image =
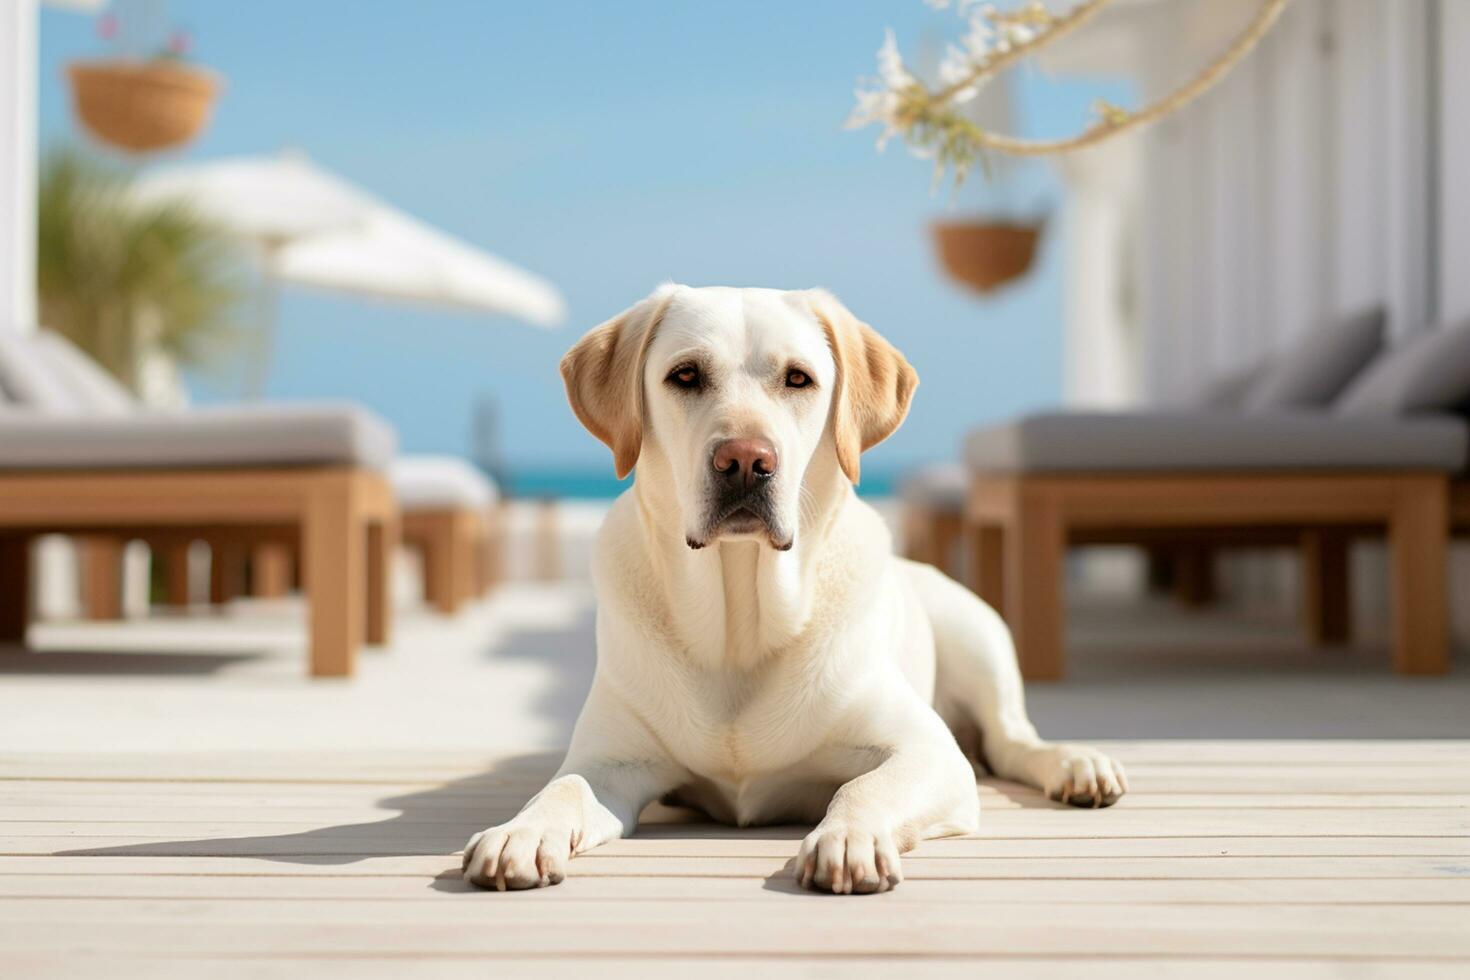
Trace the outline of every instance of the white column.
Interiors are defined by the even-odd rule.
[[[34,330],[37,318],[35,293],[36,77],[37,3],[33,0],[5,0],[0,3],[0,330]]]
[[[1470,61],[1462,56],[1470,45],[1470,4],[1459,0],[1443,0],[1439,7],[1438,91],[1436,95],[1439,127],[1438,208],[1434,218],[1437,234],[1437,315],[1446,325],[1470,318],[1470,204],[1470,185],[1465,178],[1470,172],[1470,113],[1466,113],[1463,99],[1470,90]]]
[[[1058,166],[1068,188],[1065,219],[1066,257],[1064,272],[1065,336],[1064,353],[1065,403],[1073,408],[1119,408],[1136,404],[1141,397],[1137,322],[1131,282],[1136,234],[1136,195],[1141,145],[1131,135],[1061,159]]]

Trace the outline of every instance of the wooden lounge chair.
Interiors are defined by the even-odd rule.
[[[22,640],[27,616],[27,545],[36,534],[60,533],[116,539],[208,536],[298,542],[304,558],[310,623],[310,672],[317,676],[348,676],[361,643],[386,643],[390,628],[388,573],[397,536],[397,510],[382,469],[393,449],[391,429],[358,408],[346,406],[242,411],[200,411],[167,416],[97,419],[26,417],[18,413],[0,416],[0,552],[4,553],[0,605],[5,639]]]
[[[389,473],[402,509],[403,543],[421,553],[424,579],[423,598],[441,613],[454,614],[465,601],[484,595],[499,573],[500,521],[497,487],[477,469],[457,457],[407,456],[394,461]]]
[[[424,554],[426,596],[439,610],[453,613],[463,600],[483,593],[498,570],[494,484],[486,476],[455,457],[411,456],[394,459],[387,475],[402,512],[401,537]],[[165,602],[178,608],[190,604],[189,554],[193,541],[202,540],[209,546],[209,602],[220,605],[246,593],[259,598],[281,597],[299,586],[301,561],[293,536],[255,530],[245,536],[223,528],[201,532],[151,532],[145,539],[165,569]],[[0,354],[0,368],[15,379],[22,403],[52,415],[123,417],[139,415],[143,407],[92,360],[59,335],[43,330],[29,338],[11,340]],[[82,539],[82,606],[89,620],[113,619],[122,615],[122,539],[92,534]]]
[[[260,406],[165,413],[139,412],[103,384],[88,385],[76,375],[50,370],[44,350],[69,350],[63,341],[43,334],[33,338],[0,336],[0,386],[7,398],[0,410],[0,639],[23,641],[29,614],[29,544],[37,534],[62,533],[116,544],[134,537],[175,545],[197,538],[249,547],[265,542],[290,544],[304,556],[310,623],[310,670],[317,676],[349,675],[362,642],[386,643],[391,625],[387,577],[398,537],[397,510],[384,472],[395,451],[396,435],[383,421],[355,405]],[[92,561],[92,575],[104,574],[109,563]]]
[[[965,504],[970,477],[961,463],[941,463],[924,467],[901,480],[897,488],[903,516],[902,546],[905,557],[933,565],[956,579],[965,579],[967,574],[962,565]]]
[[[1346,542],[1357,534],[1387,534],[1391,559],[1394,667],[1402,673],[1431,674],[1448,670],[1446,551],[1451,525],[1451,482],[1466,466],[1467,425],[1460,416],[1422,411],[1395,413],[1394,403],[1375,403],[1349,393],[1348,411],[1257,415],[1214,413],[1143,413],[1039,415],[972,434],[965,450],[973,481],[966,507],[979,591],[1004,609],[1021,645],[1023,669],[1038,679],[1063,675],[1060,560],[1067,544],[1182,542],[1193,547],[1299,540],[1303,549],[1307,600],[1315,636],[1325,640],[1343,639],[1346,632]]]
[[[1003,612],[1015,635],[1026,676],[1052,680],[1063,676],[1062,560],[1069,545],[1178,541],[1193,544],[1214,533],[1220,546],[1289,533],[1321,541],[1374,529],[1387,535],[1391,552],[1394,667],[1403,673],[1441,673],[1447,669],[1446,549],[1451,476],[1465,466],[1466,427],[1454,417],[1366,420],[1305,413],[1297,415],[1257,416],[1139,414],[1035,416],[973,434],[966,451],[973,478],[965,512],[977,591]]]
[[[497,488],[489,478],[459,457],[414,455],[395,458],[386,473],[400,511],[400,543],[420,554],[421,566],[423,599],[441,614],[454,615],[466,601],[483,596],[501,575],[500,511]],[[263,541],[248,550],[210,541],[216,553],[211,564],[210,602],[221,603],[247,593],[256,598],[274,598],[286,595],[296,586],[300,558],[289,542]],[[103,584],[109,595],[117,594],[119,584],[110,576]],[[184,605],[190,598],[182,590],[173,604]],[[188,558],[164,556],[166,561],[186,562]],[[171,572],[170,583],[182,577]]]
[[[1456,481],[1467,465],[1467,423],[1455,410],[1470,404],[1470,325],[1422,332],[1393,350],[1379,353],[1382,314],[1372,310],[1324,323],[1282,356],[1217,384],[1202,408],[1184,411],[1040,414],[971,433],[963,452],[971,479],[963,509],[969,578],[976,590],[1001,609],[1015,632],[1026,676],[1044,680],[1063,676],[1062,559],[1069,545],[1132,544],[1183,557],[1181,591],[1194,602],[1208,599],[1210,558],[1220,548],[1269,545],[1300,548],[1304,572],[1304,604],[1314,639],[1331,643],[1347,637],[1347,542],[1364,534],[1387,535],[1391,556],[1394,666],[1403,673],[1441,673],[1448,668],[1446,549],[1450,531],[1470,525],[1464,485]],[[927,492],[934,508],[954,495]]]

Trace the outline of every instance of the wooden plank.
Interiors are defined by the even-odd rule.
[[[1232,955],[1247,947],[1257,954],[1357,959],[1388,956],[1429,959],[1470,956],[1470,937],[1464,908],[1443,906],[1215,906],[1205,915],[1189,905],[1101,906],[1060,926],[1055,908],[1023,904],[978,915],[964,905],[934,905],[919,916],[896,915],[884,898],[835,900],[799,895],[800,914],[786,903],[768,901],[742,915],[716,916],[696,902],[609,904],[571,925],[553,902],[518,902],[515,894],[484,893],[469,900],[429,908],[411,903],[390,903],[380,911],[368,903],[164,903],[103,902],[99,919],[78,922],[87,906],[44,903],[51,918],[0,922],[0,949],[46,952],[101,948],[116,953],[236,953],[329,954],[480,953],[486,956],[566,950],[588,955],[643,952],[653,945],[666,954],[707,955],[766,953],[806,955],[829,953],[836,936],[850,953],[919,956],[988,954],[1085,956],[1097,954]]]
[[[1252,836],[1305,837],[1339,834],[1370,837],[1459,836],[1470,834],[1470,810],[1460,807],[1321,809],[1259,809],[1248,815],[1210,810],[1134,810],[1116,807],[1105,810],[1055,809],[1048,808],[997,810],[982,815],[981,838],[1232,836],[1249,827]],[[0,826],[0,851],[30,850],[29,841],[74,840],[77,846],[93,847],[190,837],[233,838],[248,844],[265,830],[271,836],[312,833],[321,825],[310,821],[255,824],[240,821],[160,824],[149,821],[73,821],[63,827],[45,822],[12,821]],[[444,827],[463,829],[465,820],[407,821],[391,818],[353,826],[353,832],[366,839],[412,847],[441,841]],[[483,813],[468,826],[515,812]],[[390,828],[380,835],[369,828]]]
[[[1213,771],[1128,767],[1131,792],[1123,798],[1122,806],[1142,805],[1142,801],[1207,796],[1221,800],[1220,805],[1248,805],[1253,797],[1326,795],[1359,799],[1372,806],[1379,795],[1392,798],[1455,795],[1456,786],[1470,785],[1470,769],[1460,773],[1456,767],[1429,767],[1433,775],[1395,769],[1305,770],[1279,774],[1262,774],[1247,766]],[[301,780],[288,794],[293,798],[346,799],[394,808],[388,801],[409,796],[411,806],[474,802],[523,802],[545,785],[540,778],[490,777],[414,784],[400,782]],[[194,782],[178,780],[62,780],[26,779],[0,782],[0,795],[19,783],[34,800],[34,785],[49,783],[58,792],[75,795],[94,793],[92,785],[104,786],[94,795],[111,798],[178,796],[181,802],[192,798],[220,800],[231,798],[273,799],[288,792],[279,780]],[[1031,798],[1034,791],[1016,784],[995,784],[993,802]],[[114,790],[119,783],[131,785],[128,789]],[[1370,783],[1375,788],[1370,793],[1362,789]]]
[[[550,774],[560,761],[560,752],[550,751],[507,756],[481,752],[398,751],[369,754],[324,752],[118,754],[91,757],[74,753],[0,753],[0,778],[58,778],[125,778],[222,780],[233,781],[268,778],[272,772],[289,782],[342,780],[344,773],[353,781],[369,775],[386,781],[413,782],[496,773]],[[1356,740],[1168,741],[1111,740],[1093,743],[1121,760],[1130,768],[1150,766],[1257,766],[1263,772],[1318,767],[1370,769],[1378,765],[1410,765],[1431,777],[1430,767],[1442,763],[1470,768],[1470,743],[1451,740],[1364,741]]]
[[[1470,864],[1463,855],[1299,856],[1277,854],[1264,856],[1010,857],[1001,855],[911,856],[902,859],[906,878],[976,880],[1004,878],[1058,879],[1197,878],[1269,879],[1308,878],[1456,878],[1470,873]],[[319,848],[309,853],[293,853],[283,846],[273,858],[246,858],[225,853],[209,856],[128,854],[102,855],[7,855],[0,858],[0,870],[71,875],[145,874],[343,876],[394,874],[430,879],[445,874],[458,875],[458,854],[402,856],[402,852],[375,855]],[[796,851],[793,847],[771,854],[657,855],[590,852],[573,860],[570,873],[577,876],[634,877],[735,877],[758,878],[787,874],[786,866]]]
[[[1366,763],[1425,763],[1435,761],[1470,763],[1470,744],[1463,740],[1365,740],[1343,739],[1317,740],[1206,740],[1173,739],[1169,740],[1108,740],[1095,744],[1130,764],[1191,763],[1255,764],[1269,767],[1310,763],[1325,765],[1360,765]]]
[[[60,526],[98,524],[193,524],[227,520],[233,524],[290,520],[298,515],[306,483],[315,473],[342,472],[328,468],[297,469],[127,471],[48,473],[6,473],[0,481],[0,524]]]
[[[594,969],[586,957],[551,950],[532,955],[484,955],[427,951],[412,962],[411,972],[400,957],[364,957],[323,952],[304,957],[249,953],[220,958],[185,952],[162,956],[83,953],[13,955],[0,958],[0,965],[11,965],[14,976],[32,980],[74,980],[78,976],[106,975],[111,980],[196,980],[203,975],[215,980],[271,980],[328,974],[364,980],[399,980],[408,973],[424,980],[457,980],[493,969],[496,975],[523,978],[585,976]],[[1054,980],[1079,969],[1076,957],[983,955],[904,959],[843,954],[839,949],[795,959],[748,953],[720,957],[663,955],[653,951],[599,956],[594,964],[597,977],[610,979],[697,976],[705,980],[748,980],[752,975],[764,978],[900,975],[913,980],[972,980],[976,977],[1000,975],[1018,980]],[[1147,980],[1188,975],[1193,980],[1237,980],[1244,971],[1257,976],[1298,980],[1341,980],[1346,970],[1357,980],[1463,980],[1464,963],[1388,958],[1368,960],[1312,962],[1301,958],[1239,955],[1214,957],[1126,956],[1092,956],[1085,963],[1090,980]]]
[[[130,796],[123,802],[100,807],[95,797],[72,795],[0,795],[0,838],[13,822],[151,822],[157,825],[228,822],[267,825],[281,823],[363,823],[390,818],[401,809],[370,802],[314,800],[310,797],[275,797],[267,803],[251,799],[194,797]],[[1381,795],[1325,794],[1131,794],[1117,805],[1132,811],[1188,810],[1435,809],[1470,809],[1470,794],[1385,794]],[[508,806],[518,807],[526,798],[518,793],[414,801],[393,818],[407,822],[474,822]],[[1037,791],[1010,790],[1003,794],[983,787],[980,792],[982,812],[1059,807]]]
[[[974,880],[912,878],[892,894],[889,904],[961,903],[977,907],[989,904],[1041,903],[1051,905],[1133,904],[1164,902],[1180,904],[1450,904],[1470,907],[1470,877],[1449,878],[1359,878],[1346,890],[1341,879],[1321,878],[1062,879],[998,878]],[[206,899],[223,901],[380,900],[446,902],[473,890],[447,871],[439,876],[217,876],[201,874],[136,875],[20,874],[0,876],[0,899]],[[547,901],[569,905],[584,915],[587,903],[693,899],[743,905],[767,900],[756,878],[632,877],[577,876],[575,872],[560,886],[526,895],[525,901]]]
[[[183,919],[195,926],[309,923],[322,928],[379,924],[397,929],[486,924],[487,906],[493,903],[495,931],[556,925],[570,899],[557,900],[550,889],[525,895],[482,891],[459,893],[457,901],[415,902],[372,898],[326,902],[184,898],[178,899],[139,898],[123,901],[102,898],[0,899],[0,926],[64,924],[92,927],[169,925]],[[1127,948],[1137,950],[1141,932],[1155,926],[1194,929],[1207,922],[1223,931],[1264,931],[1278,914],[1303,936],[1357,924],[1358,928],[1406,926],[1439,948],[1419,951],[1418,955],[1470,955],[1470,934],[1463,930],[1470,908],[1463,904],[1328,903],[1203,903],[1199,909],[1166,901],[1098,904],[1092,925],[1109,924],[1134,940]],[[801,917],[814,925],[839,925],[862,931],[894,920],[893,906],[900,904],[898,892],[875,901],[851,900],[847,909],[809,905],[796,916],[773,901],[769,890],[751,886],[744,901],[719,903],[723,914],[711,915],[686,898],[650,899],[628,904],[600,898],[593,907],[600,924],[646,934],[654,924],[682,921],[704,931],[731,921],[775,923]],[[1048,900],[1028,902],[932,903],[935,928],[969,914],[970,922],[993,927],[1056,925]],[[796,898],[811,897],[792,884],[781,891]],[[984,952],[960,939],[954,951]],[[1379,935],[1356,947],[1366,953],[1383,937]],[[756,950],[778,948],[767,940],[750,947]],[[17,948],[28,948],[27,940],[17,932]],[[1017,952],[1046,952],[1044,948],[1021,947]],[[1400,945],[1397,955],[1417,955]]]

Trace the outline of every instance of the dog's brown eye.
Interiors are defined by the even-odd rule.
[[[797,369],[791,369],[786,376],[786,386],[792,388],[806,388],[811,382],[809,375],[802,371]]]
[[[696,367],[687,365],[676,369],[667,377],[669,382],[682,389],[695,389],[699,387],[701,379],[699,371]]]

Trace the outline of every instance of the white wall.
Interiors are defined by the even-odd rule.
[[[1179,401],[1221,371],[1244,365],[1285,344],[1320,316],[1382,301],[1395,339],[1470,316],[1470,6],[1470,0],[1295,0],[1259,48],[1210,95],[1142,136],[1136,276],[1139,290],[1140,401]],[[1172,0],[1148,4],[1137,33],[1139,77],[1145,92],[1156,94],[1177,83],[1215,54],[1256,4]],[[1369,629],[1383,621],[1387,602],[1378,555],[1359,554],[1360,610]],[[1281,570],[1261,572],[1259,564],[1249,579],[1256,590],[1288,596]],[[1470,553],[1456,548],[1451,595],[1470,590]],[[1470,603],[1458,602],[1459,632],[1470,636]]]
[[[1378,301],[1387,304],[1395,337],[1432,326],[1452,289],[1454,303],[1470,310],[1470,286],[1445,271],[1464,267],[1466,222],[1445,221],[1437,199],[1445,190],[1456,195],[1463,215],[1467,191],[1447,175],[1470,165],[1464,119],[1466,95],[1453,104],[1451,86],[1470,94],[1468,71],[1457,59],[1443,59],[1458,78],[1436,78],[1439,48],[1452,44],[1451,27],[1470,51],[1470,4],[1450,0],[1295,0],[1259,48],[1226,81],[1192,107],[1145,134],[1139,265],[1144,393],[1150,400],[1183,395],[1222,370],[1251,361],[1309,327],[1316,317]],[[1148,59],[1141,73],[1146,89],[1157,91],[1207,60],[1229,33],[1226,14],[1255,6],[1176,2],[1155,4],[1151,23],[1161,55]],[[1442,120],[1452,123],[1458,138],[1436,153]],[[1459,250],[1458,263],[1442,246],[1447,243]]]
[[[37,10],[33,0],[0,0],[0,330],[34,329],[36,317],[35,299],[36,63]]]

